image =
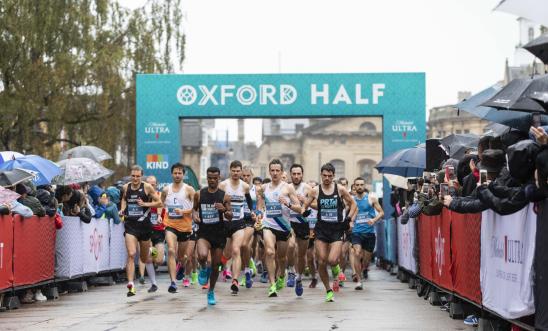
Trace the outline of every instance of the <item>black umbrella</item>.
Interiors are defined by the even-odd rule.
[[[493,107],[487,107],[482,105],[485,101],[491,98],[501,90],[500,84],[496,84],[472,96],[456,105],[457,109],[466,111],[480,118],[493,122],[505,125],[512,128],[517,129],[524,132],[528,132],[532,122],[532,114],[528,112],[524,112],[511,110],[499,110]],[[542,113],[541,118],[541,125],[548,125],[548,115]]]
[[[444,148],[439,139],[431,138],[433,139],[427,139],[425,144],[426,152],[426,166],[425,171],[429,172],[433,172],[441,169],[441,164],[449,158]]]
[[[16,168],[12,170],[0,170],[0,186],[13,186],[17,184],[33,178],[35,175],[25,170]]]
[[[522,47],[524,48],[531,53],[541,60],[543,63],[548,64],[548,34],[545,34],[531,41],[524,46]]]
[[[454,159],[461,160],[464,156],[466,151],[477,147],[479,140],[479,136],[472,134],[451,134],[440,141],[445,146],[449,153],[449,156]]]
[[[548,91],[548,75],[542,75],[533,79],[527,78],[523,79],[521,78],[513,80],[495,95],[485,102],[481,104],[482,106],[491,107],[503,110],[514,110],[526,112],[546,112],[548,108],[547,104],[539,100],[538,95]]]
[[[488,124],[485,128],[486,132],[485,131],[484,136],[487,136],[498,137],[510,131],[512,129],[511,128],[505,125],[493,122],[493,123]]]

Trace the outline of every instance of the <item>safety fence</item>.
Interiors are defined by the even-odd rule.
[[[86,276],[91,276],[106,272],[120,271],[124,269],[127,256],[123,237],[124,229],[123,224],[115,224],[111,221],[104,219],[92,219],[89,224],[82,223],[78,217],[63,217],[63,227],[56,231],[53,219],[46,217],[35,217],[25,218],[17,216],[0,216],[0,292],[4,292],[54,282]]]
[[[397,263],[399,268],[431,284],[440,290],[465,300],[484,310],[495,314],[507,320],[514,320],[534,314],[536,305],[536,328],[546,328],[547,315],[548,271],[546,253],[539,253],[541,247],[547,248],[548,228],[545,224],[548,219],[548,202],[544,201],[539,207],[532,204],[512,215],[502,216],[490,210],[486,211],[481,214],[460,214],[444,209],[440,215],[434,216],[422,215],[404,224],[397,220]],[[536,262],[533,264],[537,244]]]

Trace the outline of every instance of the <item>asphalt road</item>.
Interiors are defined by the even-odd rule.
[[[159,291],[153,294],[146,293],[147,285],[137,285],[137,295],[127,299],[125,285],[91,287],[87,293],[73,293],[62,295],[60,300],[24,305],[19,309],[0,313],[0,330],[172,330],[176,329],[201,330],[365,330],[473,330],[460,320],[453,320],[443,311],[417,296],[415,292],[384,271],[372,270],[364,290],[359,292],[350,287],[343,288],[336,294],[334,303],[325,303],[323,286],[313,289],[308,289],[309,280],[305,280],[305,291],[303,297],[297,298],[292,288],[284,288],[278,298],[268,298],[266,285],[256,282],[252,289],[241,289],[239,296],[232,296],[229,292],[229,283],[220,282],[216,291],[218,305],[208,307],[206,303],[206,292],[198,288],[179,288],[178,294],[167,293],[168,277],[165,272],[159,275]]]

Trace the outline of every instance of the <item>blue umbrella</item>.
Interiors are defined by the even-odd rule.
[[[32,180],[35,185],[46,185],[50,184],[53,178],[61,174],[61,170],[59,166],[54,163],[53,162],[36,155],[28,155],[17,159],[8,161],[4,163],[0,164],[0,170],[12,170],[18,168],[26,170],[34,174],[34,178]]]
[[[12,151],[1,151],[0,154],[0,164],[5,162],[11,160],[18,158],[25,156],[24,155],[20,153]]]
[[[423,175],[423,172],[426,167],[426,149],[421,147],[414,147],[411,148],[400,150],[382,159],[375,167],[380,173],[399,175],[403,177],[418,177]]]
[[[532,122],[532,115],[530,112],[526,112],[510,110],[499,110],[493,107],[482,106],[480,105],[493,97],[502,89],[502,85],[496,84],[472,96],[468,99],[463,101],[456,105],[457,109],[465,111],[485,120],[505,125],[512,128],[525,132],[528,132]],[[541,125],[548,125],[548,115],[542,113],[541,118]]]

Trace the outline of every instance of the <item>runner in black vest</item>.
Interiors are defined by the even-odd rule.
[[[198,261],[200,265],[200,270],[198,278],[200,285],[205,286],[209,280],[209,290],[207,296],[208,305],[215,305],[216,303],[214,292],[215,286],[219,273],[219,268],[223,251],[226,244],[226,227],[224,221],[232,219],[232,212],[230,196],[218,188],[219,183],[220,171],[218,167],[211,167],[206,170],[207,175],[208,187],[201,190],[194,195],[194,219],[199,224],[197,245]],[[211,254],[211,263],[208,263],[208,255]]]
[[[136,294],[134,283],[135,266],[134,259],[139,244],[140,257],[141,261],[146,264],[146,269],[152,284],[148,292],[155,292],[157,289],[154,270],[150,254],[155,255],[155,249],[151,251],[151,242],[152,224],[150,220],[150,208],[157,208],[162,206],[160,199],[151,185],[142,181],[143,171],[140,166],[133,166],[131,169],[131,182],[124,185],[122,194],[120,214],[124,216],[125,236],[125,241],[128,255],[127,259],[126,270],[128,281],[128,291],[127,296],[132,296]]]
[[[344,233],[346,226],[342,213],[345,202],[350,208],[349,215],[355,215],[356,203],[344,186],[338,186],[333,181],[335,170],[333,164],[327,163],[321,167],[321,173],[322,183],[313,189],[302,207],[302,214],[306,216],[310,213],[306,211],[312,202],[317,198],[318,216],[318,221],[315,227],[315,242],[316,256],[318,260],[318,270],[322,281],[327,291],[326,298],[326,302],[334,302],[333,291],[329,284],[329,277],[327,271],[327,264],[331,265],[334,276],[333,288],[338,288],[338,279],[336,278],[340,271],[338,263],[342,246],[343,233]],[[351,228],[353,225],[353,219],[346,219]]]

